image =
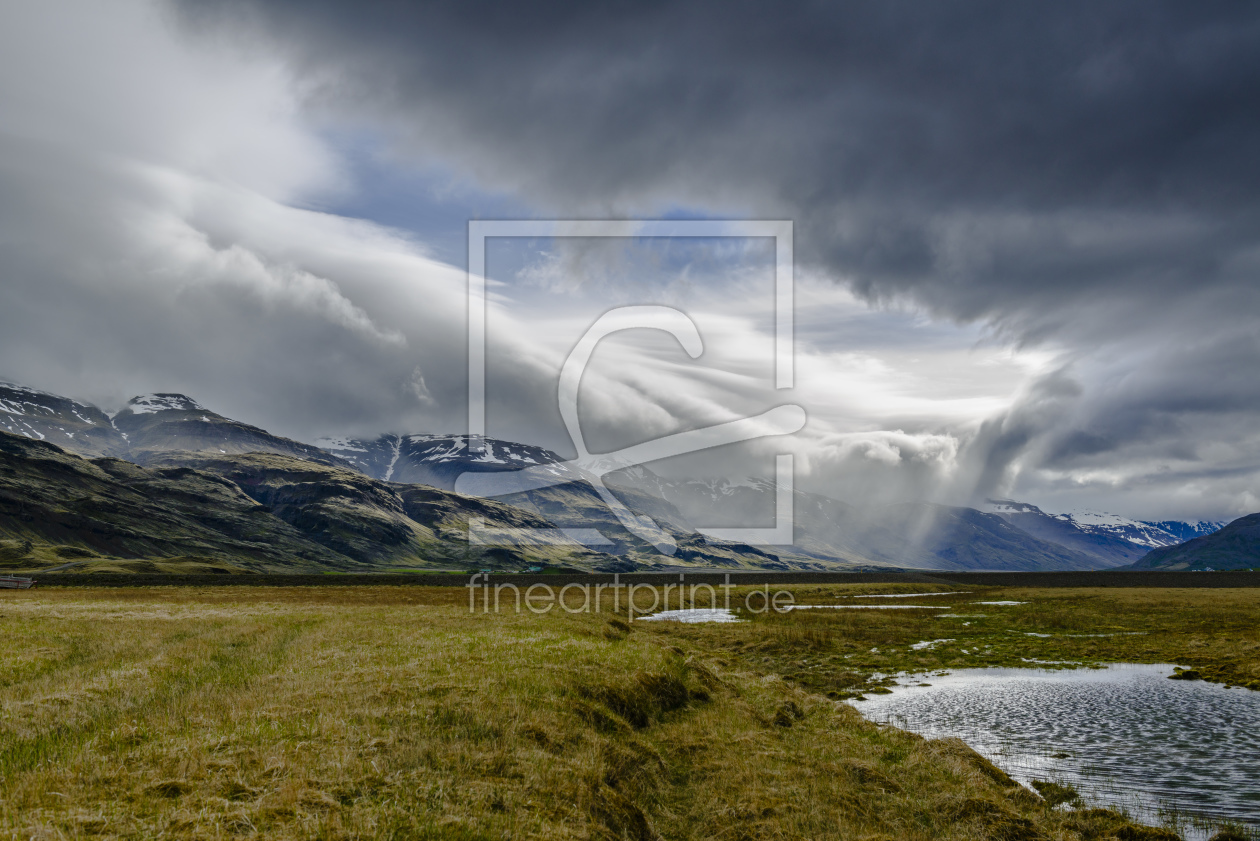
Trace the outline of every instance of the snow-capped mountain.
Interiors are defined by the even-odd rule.
[[[180,394],[171,394],[153,394],[138,396],[130,400],[124,411],[137,415],[152,414],[165,411],[208,412],[205,408],[192,399]]]
[[[382,481],[425,484],[449,490],[454,488],[455,481],[461,473],[513,471],[542,466],[562,481],[583,481],[583,475],[564,466],[560,456],[544,448],[489,438],[474,438],[461,434],[423,434],[403,436],[388,434],[370,441],[327,438],[316,441],[316,445],[353,465],[366,474]]]
[[[1217,522],[1196,521],[1191,523],[1170,521],[1162,523],[1139,521],[1107,513],[1080,511],[1053,515],[1058,519],[1070,522],[1082,531],[1110,534],[1150,549],[1177,544],[1189,539],[1211,533],[1220,529],[1225,524]]]
[[[97,407],[14,383],[0,382],[0,429],[18,435],[37,440],[46,440],[68,450],[87,456],[123,456],[129,447],[123,436],[112,425],[109,417]]]
[[[137,396],[112,417],[95,406],[18,384],[0,382],[0,429],[32,439],[47,441],[74,453],[89,457],[111,456],[142,463],[157,454],[172,451],[206,451],[227,454],[250,452],[273,452],[329,463],[336,460],[318,448],[270,434],[264,430],[219,415],[183,394],[163,393]]]
[[[126,458],[142,464],[159,454],[174,451],[196,451],[232,454],[255,452],[276,453],[324,463],[335,463],[334,459],[318,448],[272,434],[262,429],[227,418],[207,409],[191,398],[177,393],[159,393],[134,397],[112,419],[112,424],[126,439],[128,446]]]
[[[1136,561],[1153,549],[1179,544],[1186,540],[1212,533],[1222,527],[1223,523],[1203,521],[1184,522],[1178,521],[1147,522],[1106,513],[1079,511],[1056,514],[1050,514],[1031,504],[1010,500],[991,500],[987,501],[983,510],[996,514],[1032,534],[1097,556],[1112,566],[1122,566]]]
[[[1179,542],[1183,542],[1215,533],[1229,523],[1225,521],[1159,521],[1148,524],[1159,528],[1165,533],[1174,537]]]
[[[1007,501],[989,512],[924,503],[863,509],[824,496],[795,491],[795,551],[820,559],[921,568],[978,569],[1093,569],[1130,564],[1146,552],[1143,546],[1111,532],[1125,525],[1112,520],[1079,526],[1070,519],[1055,519],[1032,506]],[[460,473],[510,471],[548,466],[566,481],[559,487],[502,498],[567,526],[588,525],[597,520],[613,531],[618,530],[582,475],[563,466],[561,456],[542,448],[494,439],[473,439],[474,450],[467,435],[386,435],[374,440],[323,439],[316,443],[374,478],[395,482],[428,484],[451,490]],[[691,532],[698,526],[770,525],[775,507],[776,484],[762,477],[672,480],[639,465],[607,474],[605,481],[629,507],[678,532]],[[1019,522],[1001,514],[1023,514]]]

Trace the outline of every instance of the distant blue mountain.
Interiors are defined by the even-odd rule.
[[[1136,569],[1151,569],[1203,571],[1260,568],[1260,512],[1240,518],[1209,534],[1196,537],[1184,543],[1152,550],[1132,566]]]

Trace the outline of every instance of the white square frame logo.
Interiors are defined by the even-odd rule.
[[[789,220],[470,220],[468,230],[467,294],[468,298],[468,433],[470,440],[486,436],[486,239],[495,238],[623,237],[628,238],[773,238],[775,243],[774,305],[775,309],[774,380],[777,391],[794,387],[794,279],[793,222]],[[776,455],[775,484],[775,525],[770,528],[698,528],[703,535],[724,541],[784,546],[793,544],[794,461],[790,452]],[[470,523],[470,541],[486,544],[493,541],[474,533]],[[584,538],[574,542],[589,543]]]

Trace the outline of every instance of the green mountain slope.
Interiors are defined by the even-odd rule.
[[[380,566],[503,566],[515,568],[533,563],[590,565],[603,557],[579,546],[549,542],[530,536],[537,531],[556,532],[554,522],[514,507],[425,486],[384,483],[348,469],[277,454],[253,453],[235,456],[174,452],[153,456],[152,466],[182,466],[225,479],[271,511],[272,515],[323,546],[362,563]],[[468,518],[478,518],[487,531],[506,542],[526,544],[518,549],[468,542]]]
[[[67,453],[54,445],[0,432],[0,557],[7,567],[38,567],[90,558],[155,558],[184,556],[231,559],[234,566],[257,571],[293,571],[359,568],[354,561],[322,546],[274,516],[230,482],[181,467],[152,470],[113,458],[89,460]]]
[[[699,535],[681,528],[672,531],[680,550],[672,559],[657,554],[651,545],[627,532],[587,484],[572,483],[495,500],[468,496],[426,485],[380,482],[355,471],[275,454],[217,455],[200,452],[155,454],[151,466],[185,466],[226,479],[312,540],[363,563],[403,565],[425,562],[438,565],[518,568],[531,564],[549,564],[608,571],[630,571],[667,563],[701,567],[756,568],[786,568],[785,559],[795,567],[839,568],[792,556],[783,559],[748,545],[708,542]],[[575,544],[559,530],[567,527],[599,530],[611,538],[609,544],[591,549]],[[479,537],[468,543],[468,518],[479,521]]]
[[[517,508],[430,488],[383,484],[350,470],[277,454],[213,455],[202,453],[165,453],[145,467],[110,458],[88,460],[41,441],[0,432],[0,565],[8,569],[44,569],[69,563],[89,566],[99,560],[181,558],[220,561],[225,569],[265,572],[370,571],[406,567],[439,568],[472,566],[516,569],[532,563],[590,566],[606,557],[578,547],[545,543],[513,549],[467,543],[467,518],[477,516],[496,534],[510,535],[523,529],[556,530],[551,522]]]

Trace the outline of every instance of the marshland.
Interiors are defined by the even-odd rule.
[[[966,588],[841,584],[788,586],[796,603],[837,607],[754,614],[735,590],[733,624],[634,621],[603,592],[599,612],[469,612],[469,590],[458,587],[369,587],[57,588],[4,592],[0,602],[7,651],[0,670],[0,835],[11,838],[625,838],[1046,839],[1173,838],[1173,833],[1095,804],[1040,798],[957,739],[930,739],[865,719],[850,702],[888,692],[896,674],[1047,663],[1054,669],[1110,663],[1172,663],[1241,694],[1260,687],[1260,589]],[[932,605],[916,610],[848,609],[870,603]],[[566,595],[576,605],[587,597],[571,588]]]

